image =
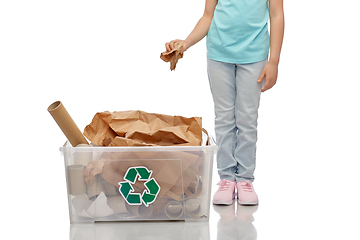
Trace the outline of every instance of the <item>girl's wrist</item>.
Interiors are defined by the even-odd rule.
[[[274,58],[270,57],[268,61],[269,63],[278,65],[279,63],[279,58]]]
[[[187,37],[184,41],[184,42],[186,45],[186,47],[187,49],[191,47],[191,42]]]

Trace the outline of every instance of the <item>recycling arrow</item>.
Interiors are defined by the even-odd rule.
[[[139,180],[145,180],[145,181],[149,179],[149,178],[152,173],[151,169],[150,171],[145,167],[137,167],[136,170],[140,176]]]
[[[148,207],[148,205],[154,202],[156,198],[156,196],[151,194],[148,194],[146,191],[145,189],[141,197],[141,198],[145,205],[146,206]]]
[[[134,190],[129,182],[122,182],[118,184],[121,184],[120,191],[124,197],[125,198],[127,198],[130,192],[130,191],[134,191]]]
[[[135,183],[135,179],[136,179],[138,172],[137,174],[136,168],[129,168],[127,171],[126,175],[125,173],[125,180],[127,180],[132,183]]]
[[[147,206],[148,208],[148,205],[154,202],[160,190],[160,187],[154,178],[152,178],[146,182],[144,184],[147,190],[144,190],[142,196],[142,200],[146,207]]]
[[[155,195],[158,193],[160,188],[158,184],[154,178],[153,178],[149,180],[144,184],[148,190],[150,194]]]
[[[143,203],[147,207],[156,200],[157,196],[161,189],[159,185],[154,178],[149,178],[152,174],[153,170],[149,170],[143,166],[139,166],[137,167],[130,167],[127,171],[124,177],[125,181],[117,183],[120,184],[119,191],[124,198],[127,203],[131,205],[140,205]],[[131,184],[135,183],[138,176],[139,176],[138,180],[146,182],[144,184],[146,189],[144,190],[142,194],[138,193],[134,193],[134,190]]]
[[[127,171],[124,178],[130,182],[134,184],[137,176],[139,176],[139,178],[138,180],[144,181],[148,180],[152,173],[152,170],[149,171],[146,167],[130,167]]]

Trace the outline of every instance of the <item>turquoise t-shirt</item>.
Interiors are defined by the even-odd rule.
[[[270,42],[267,23],[269,18],[268,0],[218,0],[210,28],[207,35],[207,54],[208,58],[217,61],[240,64],[251,63],[261,61],[268,58]]]

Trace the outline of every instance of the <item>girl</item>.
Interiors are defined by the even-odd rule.
[[[215,111],[215,131],[218,148],[217,161],[217,166],[221,181],[218,183],[219,187],[213,198],[213,203],[231,205],[235,196],[235,188],[236,186],[238,203],[245,205],[258,205],[258,198],[253,187],[256,153],[258,106],[259,108],[260,93],[272,88],[275,84],[277,79],[278,67],[284,30],[283,0],[206,0],[204,13],[193,30],[185,40],[176,40],[166,43],[166,51],[172,51],[175,43],[180,42],[183,52],[207,36],[208,77],[213,98]],[[267,25],[269,18],[271,31],[269,35]]]

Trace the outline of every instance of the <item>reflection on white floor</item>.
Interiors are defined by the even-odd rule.
[[[104,222],[92,224],[70,224],[70,240],[113,240],[117,239],[128,240],[134,240],[138,239],[145,240],[196,240],[230,240],[234,239],[239,240],[255,240],[257,237],[257,232],[253,224],[254,219],[253,215],[257,210],[259,206],[239,206],[236,202],[229,206],[223,206],[213,205],[211,208],[210,222],[186,222],[182,221],[154,222]],[[217,227],[216,231],[210,231],[210,227]]]
[[[114,223],[116,222],[108,223],[82,224],[72,224],[70,228],[70,240],[113,240],[117,239],[128,240],[134,240],[138,239],[145,240],[155,239],[160,240],[187,240],[210,239],[209,232],[209,223],[207,222],[192,223],[181,221],[183,222],[172,222],[134,222]]]
[[[217,240],[249,240],[253,240],[257,239],[257,233],[256,229],[253,224],[254,219],[253,215],[257,210],[259,206],[243,206],[233,203],[232,205],[228,206],[213,205],[214,210],[220,215],[217,225]],[[234,209],[236,205],[236,210]]]

